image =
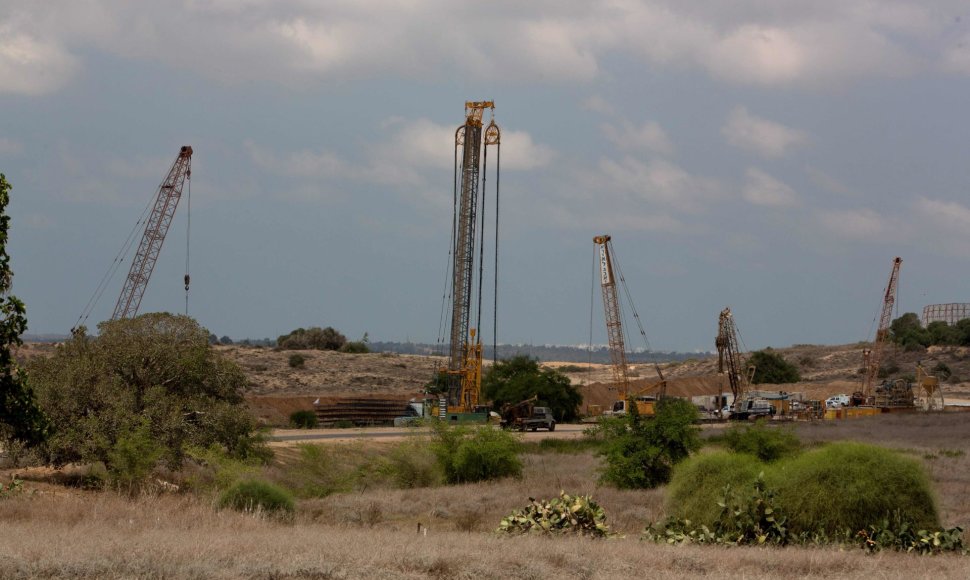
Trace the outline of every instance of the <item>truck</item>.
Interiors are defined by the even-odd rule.
[[[775,415],[776,411],[775,407],[768,401],[764,399],[745,399],[735,404],[731,411],[730,420],[745,420],[761,418],[770,418]]]
[[[507,429],[516,429],[522,431],[528,430],[535,431],[541,428],[555,431],[555,419],[550,408],[532,405],[537,398],[533,397],[520,403],[507,405],[502,408],[500,425]]]

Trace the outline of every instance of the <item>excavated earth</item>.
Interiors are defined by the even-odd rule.
[[[433,375],[436,366],[445,363],[441,357],[385,353],[349,354],[327,351],[288,351],[235,345],[213,347],[239,365],[247,375],[246,398],[253,411],[267,424],[284,425],[292,411],[312,408],[315,401],[323,403],[347,397],[360,398],[421,399],[423,387]],[[799,345],[775,350],[799,368],[803,382],[776,386],[760,385],[760,389],[803,393],[808,399],[822,399],[835,394],[850,393],[859,388],[863,343],[835,346]],[[948,403],[970,402],[970,347],[932,347],[913,352],[887,347],[884,366],[899,367],[894,376],[914,375],[918,360],[929,370],[942,362],[951,370],[952,377],[944,383],[944,394]],[[668,392],[684,396],[714,393],[723,379],[717,376],[717,357],[707,356],[680,362],[664,363],[659,366],[668,382]],[[591,404],[607,408],[616,397],[616,391],[609,386],[612,376],[609,365],[548,362],[542,365],[563,371],[584,396],[584,409]],[[638,364],[631,367],[635,390],[647,389],[658,381],[654,364]],[[27,342],[16,355],[21,359],[48,355],[57,347],[49,344]],[[290,356],[297,353],[306,358],[302,368],[294,368],[289,365]]]

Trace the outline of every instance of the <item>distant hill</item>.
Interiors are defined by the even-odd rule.
[[[591,349],[577,346],[558,345],[498,344],[498,359],[508,358],[517,355],[526,355],[544,362],[552,361],[565,362],[606,364],[611,362],[608,346],[596,346]],[[371,350],[375,352],[390,352],[400,354],[439,355],[446,354],[448,345],[405,342],[370,342]],[[627,353],[629,363],[675,362],[708,357],[713,353],[694,353],[647,351]],[[484,345],[484,359],[493,359],[492,345]]]

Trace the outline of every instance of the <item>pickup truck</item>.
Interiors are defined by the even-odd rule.
[[[529,415],[511,418],[502,422],[502,426],[506,428],[517,429],[521,431],[529,430],[534,431],[540,428],[547,429],[554,432],[556,423],[550,409],[546,407],[533,407],[532,411]]]

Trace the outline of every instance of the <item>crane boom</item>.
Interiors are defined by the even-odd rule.
[[[726,308],[719,314],[718,331],[715,341],[718,354],[718,372],[722,374],[727,373],[735,405],[739,404],[744,397],[751,373],[743,367],[745,363],[740,348],[737,328],[730,308]]]
[[[601,235],[593,238],[594,244],[599,246],[599,259],[600,277],[608,339],[615,387],[616,387],[621,401],[625,401],[628,394],[630,381],[625,349],[625,343],[612,257],[611,235]]]
[[[884,347],[888,337],[891,321],[893,308],[896,301],[899,273],[902,261],[901,257],[895,257],[888,283],[884,291],[882,309],[872,349],[864,351],[864,366],[865,370],[861,395],[867,402],[873,394],[873,386],[880,367]]]
[[[137,313],[148,282],[157,260],[182,193],[185,180],[191,176],[191,158],[193,151],[191,146],[182,146],[178,155],[165,179],[159,187],[152,211],[146,223],[145,229],[125,282],[111,318],[113,320],[134,317]]]

